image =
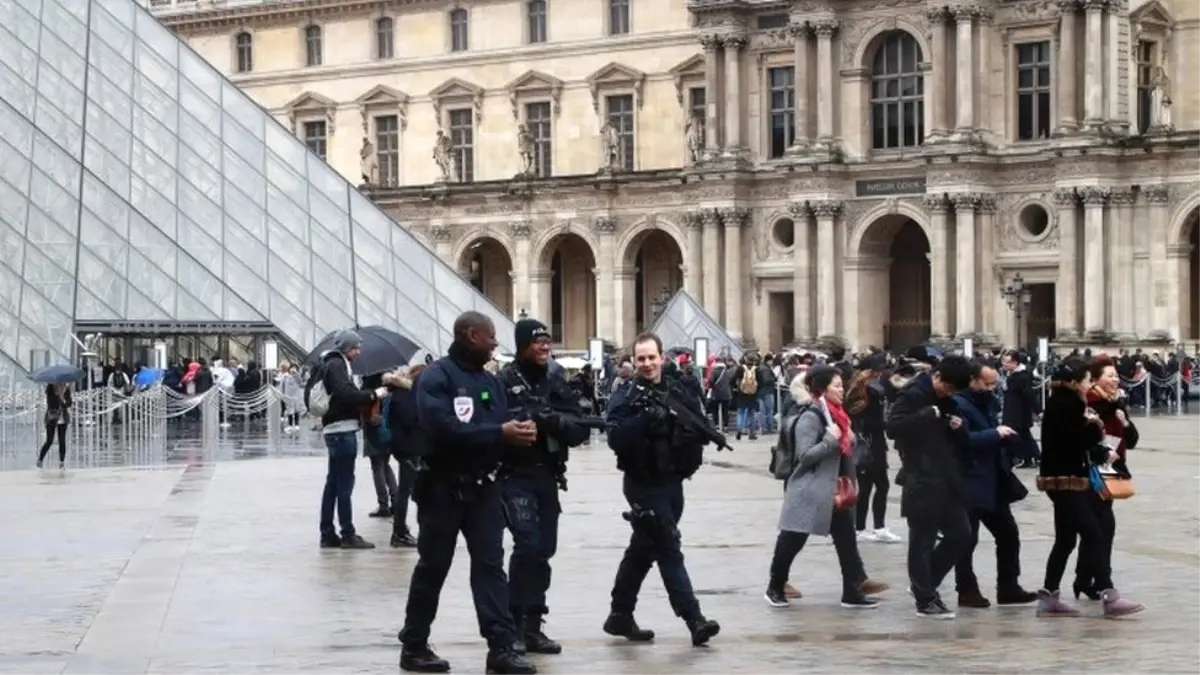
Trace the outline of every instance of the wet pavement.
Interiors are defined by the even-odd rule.
[[[656,574],[648,578],[637,618],[660,635],[653,645],[630,645],[601,633],[612,577],[629,533],[611,452],[599,445],[574,454],[546,631],[566,645],[561,657],[534,657],[543,672],[735,673],[834,672],[1195,672],[1200,665],[1197,642],[1200,521],[1197,504],[1200,470],[1200,418],[1163,418],[1141,421],[1142,445],[1131,458],[1140,495],[1119,505],[1114,567],[1122,592],[1148,605],[1148,612],[1120,622],[1101,621],[1096,603],[1087,603],[1081,619],[1037,620],[1031,607],[960,611],[956,622],[917,620],[905,588],[904,545],[861,544],[869,573],[894,585],[877,612],[840,610],[838,567],[828,538],[816,538],[797,559],[792,580],[806,595],[786,610],[771,609],[761,599],[782,488],[765,473],[769,442],[741,443],[735,453],[709,453],[710,463],[687,486],[689,500],[682,528],[688,564],[706,613],[724,627],[710,648],[692,648],[682,623],[672,615]],[[416,556],[412,550],[318,551],[316,516],[325,463],[319,458],[285,456],[264,461],[212,462],[199,455],[188,465],[0,472],[0,507],[7,516],[0,528],[0,673],[391,672],[396,666],[405,592]],[[462,672],[481,672],[485,649],[479,638],[469,594],[466,552],[461,545],[434,628],[433,643]],[[1039,587],[1053,533],[1048,501],[1036,492],[1015,508],[1023,537],[1024,585]],[[385,545],[389,524],[365,517],[375,505],[366,460],[360,462],[356,509],[361,534]],[[976,556],[976,569],[986,590],[995,574],[993,545],[985,532]],[[907,534],[898,514],[899,489],[893,489],[888,522],[896,533]],[[941,590],[953,600],[952,581]],[[295,439],[297,455],[309,444]]]

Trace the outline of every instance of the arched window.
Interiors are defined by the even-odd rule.
[[[322,30],[320,26],[314,25],[308,25],[304,31],[306,56],[306,65],[311,66],[317,66],[322,65],[323,59]]]
[[[394,58],[394,20],[389,17],[380,17],[375,23],[376,51],[376,59],[383,60]]]
[[[456,8],[450,12],[451,47],[451,51],[456,52],[467,51],[469,47],[468,16],[467,10],[462,8]]]
[[[921,145],[924,139],[924,79],[920,69],[921,51],[915,39],[908,32],[897,31],[884,35],[874,56],[871,68],[871,116],[872,148],[877,149],[909,148]]]
[[[236,72],[241,73],[250,73],[253,69],[253,37],[249,32],[241,31],[235,37],[235,64]]]

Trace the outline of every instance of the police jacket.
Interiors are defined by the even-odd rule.
[[[450,347],[448,356],[437,360],[423,371],[417,383],[416,400],[418,418],[430,446],[425,461],[431,475],[478,478],[495,473],[503,456],[502,425],[510,419],[506,396],[500,380],[472,360],[463,347],[456,343]]]
[[[499,376],[505,388],[509,409],[517,419],[538,421],[538,438],[530,447],[509,446],[505,447],[504,464],[508,470],[542,465],[561,473],[569,457],[568,448],[582,444],[590,438],[590,430],[579,423],[582,412],[575,392],[562,375],[549,371],[548,367],[514,361],[502,368]]]
[[[690,477],[700,467],[705,439],[689,433],[675,417],[661,412],[661,405],[654,400],[666,397],[703,418],[699,403],[680,383],[663,381],[652,383],[638,377],[618,389],[611,398],[606,416],[609,430],[607,434],[608,444],[617,456],[618,468],[634,481],[643,484],[659,484]]]
[[[323,355],[321,372],[325,389],[329,396],[328,410],[322,417],[322,425],[327,427],[334,423],[351,420],[358,421],[361,416],[361,407],[376,400],[373,390],[363,390],[355,386],[349,362],[341,352],[331,351]]]

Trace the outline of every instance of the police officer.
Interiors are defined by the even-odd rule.
[[[608,415],[608,443],[617,456],[618,468],[624,473],[623,492],[632,510],[624,515],[634,527],[630,543],[618,568],[612,592],[611,612],[603,627],[605,633],[638,642],[652,641],[655,632],[640,628],[633,616],[639,590],[652,565],[657,562],[673,611],[686,622],[694,646],[704,645],[721,630],[718,623],[704,618],[685,567],[678,524],[685,503],[682,482],[700,467],[705,439],[681,423],[661,401],[664,395],[704,419],[698,401],[679,384],[663,380],[662,340],[652,332],[638,335],[633,348],[637,377],[617,390],[610,401]]]
[[[569,447],[580,445],[590,438],[590,430],[578,422],[581,410],[576,396],[563,376],[548,371],[550,356],[550,334],[545,325],[534,319],[521,319],[515,326],[516,359],[501,370],[500,377],[507,391],[510,410],[520,411],[519,417],[534,420],[539,437],[531,447],[507,446],[501,471],[502,489],[509,529],[514,540],[509,569],[510,602],[517,629],[528,652],[542,654],[559,654],[562,647],[543,633],[542,624],[547,613],[546,596],[551,580],[550,560],[556,553],[560,507],[558,489],[566,486],[565,474]]]
[[[410,582],[404,627],[398,635],[403,647],[399,667],[410,672],[447,672],[451,666],[430,649],[428,640],[442,589],[452,562],[459,533],[463,533],[471,559],[470,583],[481,634],[489,646],[485,669],[490,673],[534,674],[537,670],[514,649],[519,638],[510,612],[508,583],[503,568],[503,534],[505,523],[501,490],[496,479],[505,446],[531,446],[538,436],[534,421],[511,421],[504,389],[498,378],[484,370],[496,345],[494,323],[480,312],[465,312],[454,322],[454,341],[447,356],[437,360],[424,371],[417,385],[416,402],[420,423],[427,435],[430,450],[425,459],[426,467],[417,478],[413,496],[418,508],[418,560]]]

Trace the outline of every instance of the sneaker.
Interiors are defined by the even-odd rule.
[[[900,543],[903,541],[902,537],[891,532],[887,527],[875,529],[874,532],[874,541],[881,543]]]
[[[990,600],[984,596],[977,588],[973,590],[958,592],[958,606],[963,607],[979,609],[988,609],[991,605]]]
[[[1144,605],[1122,598],[1116,589],[1107,589],[1102,592],[1103,608],[1103,616],[1107,619],[1114,619],[1138,613],[1144,611]]]
[[[445,660],[439,657],[428,644],[416,646],[403,645],[399,663],[400,669],[409,672],[432,673],[445,673],[450,671],[450,664]]]
[[[322,534],[320,538],[320,548],[324,549],[331,548],[341,548],[342,541],[337,535],[331,534]]]
[[[786,607],[790,605],[789,600],[785,592],[769,585],[764,594],[764,598],[770,606],[778,608]]]
[[[1059,590],[1049,591],[1042,589],[1037,592],[1037,603],[1036,616],[1042,618],[1078,617],[1081,612],[1060,598]]]
[[[533,675],[537,673],[537,668],[514,650],[510,649],[489,651],[486,660],[486,673],[498,675]]]
[[[341,548],[346,549],[374,549],[375,545],[356,534],[348,536],[343,536],[341,539]]]
[[[603,631],[609,635],[623,637],[632,642],[649,642],[654,640],[655,635],[654,631],[640,628],[632,614],[627,614],[612,612],[608,617],[603,626]]]
[[[395,533],[390,537],[389,545],[393,548],[415,548],[417,545],[417,541],[410,532],[405,531],[400,533]]]
[[[843,597],[840,604],[842,608],[854,610],[870,610],[877,609],[879,605],[878,601],[865,595],[858,595]]]
[[[39,459],[36,464],[36,468],[40,469],[43,468],[43,460]]]
[[[61,470],[65,469],[65,462],[60,461],[59,465],[59,469]]]
[[[955,612],[948,608],[939,597],[934,599],[917,607],[917,616],[923,618],[938,620],[952,620],[956,618]]]
[[[368,514],[370,518],[391,518],[393,515],[390,507],[381,506],[374,511],[373,511]]]
[[[693,646],[703,646],[707,644],[711,638],[719,634],[720,630],[720,625],[715,621],[709,620],[699,615],[697,618],[687,622],[688,627],[691,634],[691,639]]]
[[[873,542],[878,540],[877,532],[873,530],[862,530],[857,533],[858,542]]]

